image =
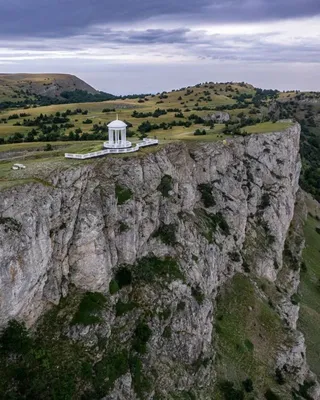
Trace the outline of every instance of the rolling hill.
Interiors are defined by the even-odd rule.
[[[81,90],[93,95],[100,93],[85,82],[73,75],[65,74],[24,74],[0,74],[0,101],[9,102],[16,102],[35,99],[39,96],[51,98],[62,98],[60,93],[67,92],[71,92],[77,90]]]

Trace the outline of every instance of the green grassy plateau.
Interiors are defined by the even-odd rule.
[[[30,104],[22,108],[8,108],[0,111],[0,187],[6,187],[14,181],[20,184],[24,179],[28,180],[38,176],[38,171],[49,169],[49,164],[57,166],[73,164],[77,161],[64,159],[64,153],[85,153],[101,149],[103,141],[107,139],[107,131],[106,124],[115,119],[117,115],[128,123],[130,140],[134,143],[143,137],[159,138],[160,146],[140,151],[139,155],[155,151],[162,146],[173,141],[204,142],[218,141],[238,135],[279,131],[285,130],[291,123],[272,120],[266,114],[262,104],[267,106],[275,94],[271,91],[262,92],[246,84],[218,84],[208,83],[173,91],[134,98],[128,98],[99,102],[64,104],[57,104],[46,106],[32,105],[33,97],[24,93],[23,98],[30,98]],[[39,85],[45,88],[54,84],[69,91],[75,77],[64,75],[0,75],[0,100],[2,86],[14,91],[21,85]],[[221,112],[228,113],[230,120],[226,123],[220,120],[210,122],[210,115]],[[11,171],[12,162],[21,162],[27,165],[27,169],[23,171]],[[76,87],[81,89],[81,85],[76,81]],[[61,80],[69,83],[62,85]],[[39,163],[43,164],[40,169]]]

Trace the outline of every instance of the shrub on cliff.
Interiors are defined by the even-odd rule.
[[[101,319],[99,314],[106,302],[106,298],[101,293],[97,293],[87,292],[83,297],[73,318],[72,323],[73,324],[92,325],[90,324],[100,323]]]
[[[134,267],[134,280],[140,280],[144,281],[148,283],[152,283],[158,279],[164,279],[170,281],[178,279],[184,280],[184,276],[180,270],[178,264],[173,258],[167,257],[161,259],[153,256],[141,258],[138,262]]]
[[[245,398],[242,390],[235,389],[234,387],[234,383],[229,381],[224,381],[218,384],[220,391],[223,395],[225,400],[242,400]]]
[[[123,204],[132,198],[133,193],[132,192],[129,188],[125,187],[120,186],[122,185],[116,184],[115,191],[116,197],[118,201],[118,205],[122,205]]]
[[[161,179],[161,181],[157,189],[157,190],[161,192],[164,197],[169,197],[169,193],[173,188],[173,181],[172,177],[168,175],[164,175]]]
[[[201,198],[206,208],[214,206],[216,203],[212,193],[212,185],[208,183],[198,184],[198,190],[199,190],[201,194]]]
[[[165,225],[167,224],[161,224],[159,228],[154,234],[154,237],[158,237],[160,238],[162,242],[168,245],[172,245],[172,246],[176,244],[176,226],[175,224],[171,224]]]

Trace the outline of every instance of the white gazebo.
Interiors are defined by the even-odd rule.
[[[83,160],[92,158],[99,157],[110,154],[114,154],[129,153],[139,151],[139,149],[149,146],[158,145],[158,139],[153,139],[145,138],[141,141],[135,141],[134,145],[133,147],[131,142],[126,140],[126,131],[127,125],[123,121],[119,120],[117,115],[117,119],[108,124],[108,139],[103,145],[104,149],[89,153],[81,154],[65,153],[65,158],[75,159],[79,159]],[[17,165],[16,167],[12,169],[18,169]]]
[[[104,143],[104,148],[115,149],[122,149],[129,148],[133,145],[132,144],[131,142],[126,140],[126,131],[127,125],[122,121],[117,118],[117,119],[108,124],[108,141]]]

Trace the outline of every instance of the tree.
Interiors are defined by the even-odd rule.
[[[44,149],[44,151],[52,151],[53,149],[52,145],[49,143],[47,143]]]

